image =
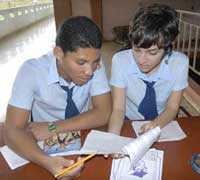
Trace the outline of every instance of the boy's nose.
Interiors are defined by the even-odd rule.
[[[92,75],[94,70],[93,70],[92,66],[88,66],[85,71],[85,74],[89,76],[91,76]]]
[[[147,59],[147,55],[144,53],[140,54],[140,56],[138,58],[138,60],[139,64],[143,64],[146,60]]]

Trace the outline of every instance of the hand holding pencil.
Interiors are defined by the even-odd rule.
[[[71,165],[66,168],[65,168],[58,173],[57,173],[54,175],[56,178],[66,173],[76,167],[83,163],[87,160],[91,158],[97,154],[91,154],[87,156],[86,157],[79,160],[75,163]]]
[[[54,157],[49,156],[47,160],[45,160],[44,168],[48,170],[52,175],[54,175],[60,172],[67,167],[69,167],[75,163],[75,161],[71,159],[60,156],[52,156]],[[67,180],[75,178],[80,176],[81,174],[81,172],[84,166],[84,163],[80,163],[80,164],[72,169],[68,172],[65,173],[61,175],[56,177],[56,179],[63,179]],[[82,159],[79,156],[78,161]]]

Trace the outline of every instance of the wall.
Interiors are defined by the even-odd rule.
[[[71,2],[71,0],[53,0],[54,12],[54,16],[56,25],[56,29],[58,29],[59,26],[63,20],[72,15]]]
[[[83,15],[88,17],[90,18],[92,17],[91,12],[90,0],[71,0],[72,10],[72,15],[75,16]]]
[[[112,32],[112,28],[116,26],[128,25],[130,20],[137,8],[143,6],[155,3],[166,4],[171,6],[175,8],[175,9],[179,9],[183,10],[200,12],[200,1],[198,0],[184,0],[186,1],[180,0],[130,0],[102,0],[103,12],[103,29],[104,39],[107,40],[112,40],[113,38]]]

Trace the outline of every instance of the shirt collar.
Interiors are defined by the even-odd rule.
[[[67,82],[58,74],[57,63],[56,57],[52,55],[51,61],[48,77],[48,84],[51,84],[58,83],[63,86],[68,86],[70,88],[74,87],[76,84],[73,82],[70,83],[70,84]]]
[[[173,79],[172,74],[170,70],[170,64],[169,66],[170,56],[168,55],[166,55],[163,59],[159,68],[157,72],[158,72],[158,77],[156,78],[168,81],[171,81]]]
[[[131,48],[130,50],[129,50],[129,51],[131,59],[131,62],[129,66],[128,67],[128,74],[134,74],[139,78],[150,82],[153,81],[158,81],[159,79],[169,81],[173,80],[172,79],[172,77],[169,66],[169,62],[170,58],[169,55],[166,55],[164,56],[159,68],[157,68],[159,69],[150,76],[145,75],[147,74],[141,72],[137,65],[135,61],[134,55]]]
[[[50,67],[48,77],[48,84],[53,84],[59,82],[59,76],[56,63],[57,60],[56,60],[55,56],[52,55]]]
[[[59,77],[59,84],[62,86],[66,86],[70,89],[75,86],[77,85],[73,82],[69,83],[64,80],[60,75]]]
[[[131,48],[128,52],[130,54],[129,57],[131,57],[130,65],[128,65],[128,74],[138,74],[140,70],[139,69],[135,61],[135,59]]]

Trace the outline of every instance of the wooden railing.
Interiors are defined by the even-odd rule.
[[[191,85],[185,90],[184,95],[185,99],[189,102],[196,111],[200,114],[200,94],[196,92],[198,91],[199,93],[200,89],[200,13],[195,13],[186,11],[178,10],[177,11],[179,15],[179,30],[180,32],[178,36],[177,40],[174,45],[174,49],[178,51],[180,51],[186,54],[189,58],[190,62],[189,67],[190,71],[189,75],[190,79],[196,80],[195,81],[197,85],[195,89]]]
[[[52,16],[53,16],[53,4],[51,3],[46,3],[42,4],[38,4],[27,6],[13,8],[0,10],[0,38],[2,38],[12,33],[16,32],[16,31],[41,20],[42,19]]]
[[[200,77],[200,13],[195,13],[186,11],[178,10],[177,10],[180,19],[179,24],[179,28],[180,32],[178,36],[177,41],[175,44],[174,48],[178,51],[180,51],[186,54],[190,59],[190,70],[192,70],[196,75]]]

